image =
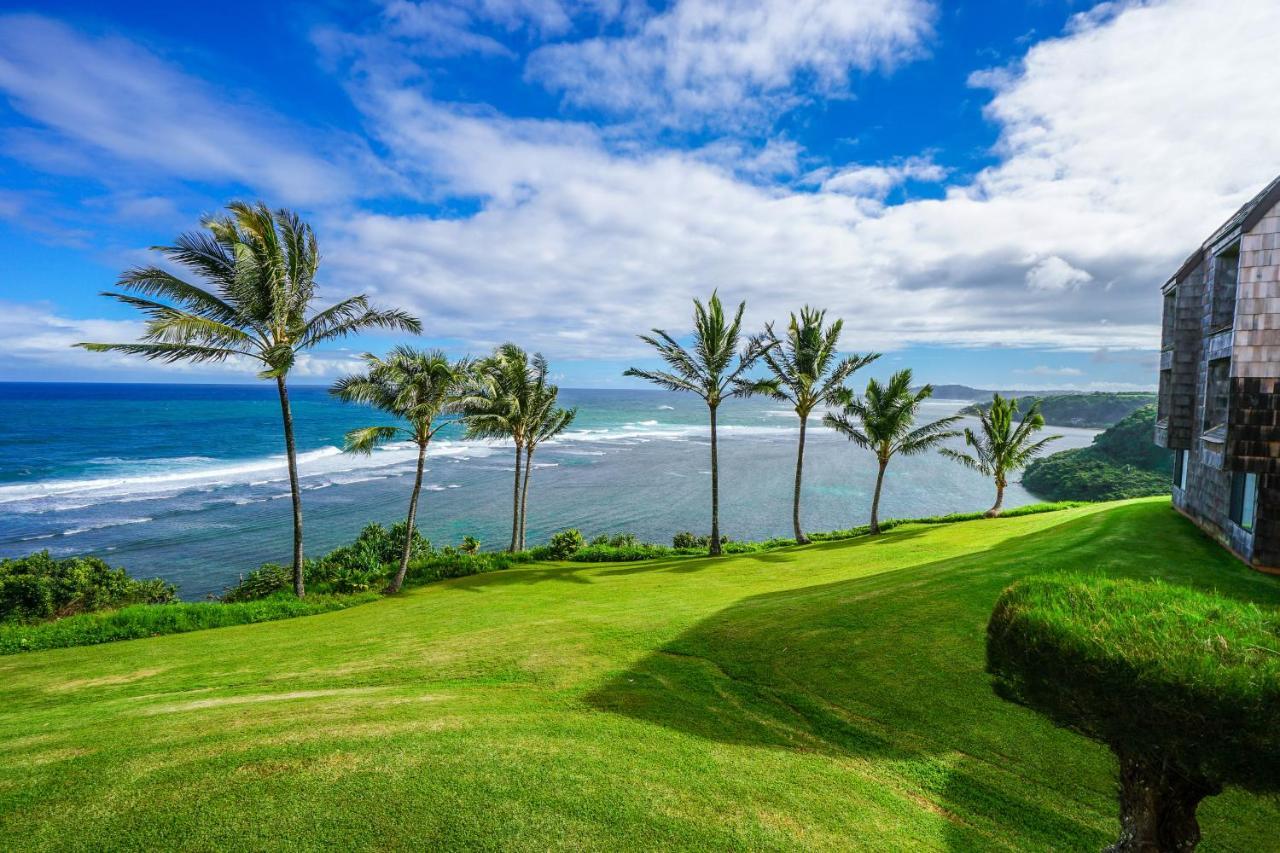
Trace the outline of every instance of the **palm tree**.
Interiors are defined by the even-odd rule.
[[[525,540],[528,490],[532,472],[532,459],[539,444],[560,434],[572,423],[577,413],[577,408],[564,409],[556,406],[558,386],[543,384],[540,389],[529,419],[525,440],[525,461],[520,508],[520,527],[518,549],[523,551],[526,546]]]
[[[640,339],[656,349],[671,371],[653,371],[630,367],[623,375],[642,378],[668,390],[694,393],[704,399],[709,409],[711,446],[711,530],[709,554],[720,555],[717,423],[717,409],[725,398],[749,393],[740,382],[741,378],[773,344],[762,337],[749,337],[740,354],[741,325],[746,302],[740,303],[732,321],[727,321],[719,296],[714,291],[706,306],[695,298],[694,351],[687,350],[662,329],[652,329],[653,335],[639,335]]]
[[[293,506],[293,576],[296,596],[303,597],[303,528],[294,434],[286,378],[299,353],[323,343],[373,328],[421,331],[421,322],[403,311],[373,309],[364,295],[351,296],[321,311],[313,311],[319,255],[314,231],[293,212],[283,209],[272,212],[262,203],[230,203],[227,215],[207,217],[201,222],[205,230],[180,235],[172,246],[153,247],[174,264],[184,268],[202,284],[196,284],[157,266],[133,268],[123,273],[117,284],[128,293],[110,292],[103,294],[141,311],[148,319],[141,341],[130,343],[77,343],[90,351],[115,351],[164,362],[216,363],[242,360],[261,365],[258,377],[275,381],[280,401]]]
[[[509,549],[514,554],[520,547],[522,458],[534,415],[547,385],[548,364],[541,354],[536,353],[531,356],[513,343],[504,343],[477,366],[475,381],[460,405],[469,438],[511,439],[515,447],[515,472],[513,486],[513,508],[512,531]]]
[[[367,366],[365,373],[345,376],[332,385],[331,394],[347,402],[364,403],[405,422],[408,426],[394,425],[370,426],[349,431],[346,435],[346,450],[369,455],[378,445],[403,437],[417,446],[416,472],[406,518],[406,539],[397,572],[385,591],[388,595],[398,593],[403,584],[409,563],[428,446],[438,431],[450,422],[442,417],[456,410],[470,373],[470,363],[465,359],[452,363],[441,350],[421,351],[403,345],[395,347],[385,359],[367,353],[363,356]]]
[[[942,454],[986,476],[994,477],[997,492],[995,504],[985,513],[986,517],[997,517],[1001,511],[1008,474],[1021,469],[1049,443],[1063,437],[1059,435],[1048,436],[1036,442],[1031,439],[1046,423],[1040,412],[1040,402],[1036,400],[1018,424],[1014,424],[1019,410],[1016,398],[1006,399],[996,394],[990,407],[979,414],[981,434],[976,433],[970,427],[964,430],[966,445],[973,450],[972,455],[947,448],[940,450]]]
[[[962,417],[951,416],[917,427],[916,420],[920,405],[934,393],[931,385],[926,385],[915,392],[911,391],[912,375],[910,368],[893,373],[886,385],[870,379],[863,397],[848,401],[840,414],[828,412],[823,419],[824,424],[842,434],[858,446],[874,452],[879,464],[871,512],[870,532],[877,535],[880,531],[878,511],[886,469],[894,454],[915,455],[933,448],[943,441],[961,435],[959,431],[949,429]]]
[[[793,500],[793,528],[797,544],[808,544],[800,522],[800,508],[807,421],[815,407],[834,405],[847,401],[849,394],[843,383],[855,372],[878,358],[880,354],[854,355],[839,359],[838,347],[843,321],[838,319],[824,329],[825,311],[804,306],[799,317],[791,313],[785,341],[775,335],[771,324],[766,327],[766,337],[774,346],[763,354],[763,360],[773,375],[773,379],[760,382],[740,383],[744,394],[761,393],[790,403],[800,420]]]

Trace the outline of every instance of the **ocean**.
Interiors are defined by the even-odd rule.
[[[46,549],[56,555],[95,553],[139,576],[165,578],[189,600],[213,596],[264,561],[289,562],[291,513],[277,398],[272,384],[232,385],[0,383],[0,558]],[[561,389],[562,404],[579,408],[571,431],[538,451],[530,487],[529,542],[538,544],[559,528],[578,527],[586,534],[632,532],[647,541],[666,542],[679,530],[709,530],[709,446],[705,404],[693,396],[659,391]],[[299,454],[307,554],[316,556],[352,539],[367,522],[391,523],[404,515],[416,452],[411,446],[391,445],[367,457],[342,452],[342,436],[350,428],[388,422],[379,412],[335,401],[322,386],[291,388]],[[750,399],[725,403],[720,414],[721,530],[734,539],[791,536],[790,510],[798,420],[777,401]],[[476,536],[486,549],[504,547],[510,535],[512,446],[465,441],[451,424],[431,447],[418,526],[438,546]],[[867,522],[874,483],[874,458],[827,429],[814,417],[809,422],[803,502],[803,522],[810,531],[837,529]],[[886,480],[880,517],[906,517],[985,509],[993,499],[992,482],[932,452],[893,460]],[[1088,446],[1097,431],[1050,427],[1063,436],[1054,449]],[[922,416],[931,419],[956,413],[967,401],[931,400]],[[1036,498],[1014,483],[1007,492],[1007,507],[1035,502]]]

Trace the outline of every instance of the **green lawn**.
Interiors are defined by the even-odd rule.
[[[1059,569],[1167,579],[1280,607],[1280,580],[1249,571],[1200,535],[1160,498],[995,521],[899,528],[883,536],[714,560],[686,559],[633,564],[542,564],[438,584],[349,610],[279,622],[0,658],[0,848],[244,849],[265,847],[474,848],[805,848],[891,850],[1099,850],[1116,832],[1110,753],[994,696],[982,671],[984,623],[1000,588],[1026,573]],[[1206,850],[1274,851],[1280,805],[1230,790],[1201,807]]]

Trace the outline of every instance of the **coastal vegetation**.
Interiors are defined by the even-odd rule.
[[[1054,722],[1106,745],[1115,755],[1119,769],[1120,835],[1109,850],[1119,853],[1192,850],[1200,841],[1199,804],[1230,785],[1263,794],[1280,792],[1280,731],[1276,726],[1276,710],[1280,705],[1280,617],[1275,609],[1177,585],[1129,579],[1069,576],[1025,579],[1003,591],[987,627],[987,660],[997,694],[1038,711]]]
[[[869,525],[871,533],[880,533],[879,508],[885,474],[890,461],[896,455],[915,455],[937,447],[939,443],[962,434],[950,427],[960,420],[959,416],[946,417],[917,427],[916,422],[921,404],[932,395],[932,387],[928,385],[912,390],[912,370],[904,369],[893,374],[885,385],[872,378],[861,397],[848,400],[840,413],[827,413],[823,422],[859,447],[874,452],[877,462],[877,472]]]
[[[385,359],[369,353],[364,356],[367,366],[365,373],[349,375],[338,380],[331,390],[335,396],[349,402],[363,403],[398,419],[407,426],[396,424],[365,427],[346,433],[346,449],[368,455],[378,446],[399,438],[411,441],[417,448],[415,472],[405,524],[405,537],[397,571],[386,588],[389,594],[397,593],[402,587],[411,555],[428,446],[435,434],[449,422],[441,417],[458,411],[471,375],[471,365],[465,360],[453,362],[440,350],[424,352],[403,345],[395,348]]]
[[[1036,573],[1065,571],[1118,579],[1163,580],[1167,591],[1209,590],[1272,614],[1280,604],[1280,582],[1247,569],[1158,499],[942,525],[902,524],[879,536],[725,557],[664,559],[629,565],[540,562],[406,590],[400,595],[321,615],[101,646],[0,658],[0,846],[61,850],[91,827],[93,844],[112,849],[171,849],[199,843],[218,848],[323,847],[759,849],[1098,850],[1116,838],[1115,761],[1109,749],[993,693],[985,667],[984,625],[1003,589]],[[1197,811],[1207,849],[1271,850],[1280,810],[1277,802],[1230,784]]]
[[[654,348],[670,369],[666,371],[629,368],[624,374],[649,381],[667,390],[694,393],[705,401],[709,410],[711,474],[711,526],[708,548],[709,555],[718,555],[722,552],[719,519],[719,473],[717,423],[717,410],[726,398],[757,393],[771,386],[747,380],[747,373],[773,344],[762,336],[749,336],[739,353],[745,302],[740,303],[731,321],[727,319],[718,294],[714,292],[706,305],[694,299],[694,340],[692,353],[680,344],[676,339],[661,329],[653,329],[651,335],[639,335],[640,339]]]
[[[764,393],[773,398],[789,403],[800,420],[793,497],[793,527],[795,541],[800,544],[808,543],[801,524],[801,499],[807,422],[816,408],[839,405],[847,400],[849,393],[845,384],[854,373],[879,358],[879,353],[839,357],[839,343],[844,321],[837,319],[828,326],[824,325],[826,312],[805,306],[799,316],[791,315],[784,340],[779,339],[770,323],[765,329],[768,345],[761,356],[772,377],[765,382],[747,383],[742,386],[746,393]]]
[[[208,216],[203,222],[204,230],[180,235],[171,246],[154,246],[173,266],[184,269],[199,285],[159,266],[136,267],[124,272],[117,284],[124,291],[104,294],[140,311],[148,320],[141,340],[133,343],[81,343],[76,345],[97,352],[118,352],[164,362],[218,363],[240,359],[259,366],[258,378],[275,381],[280,403],[293,512],[293,580],[296,597],[305,596],[302,508],[292,414],[286,380],[299,354],[319,345],[372,329],[420,332],[420,321],[402,310],[373,308],[365,295],[352,296],[318,311],[315,306],[319,252],[315,232],[293,212],[282,208],[273,212],[263,203],[232,202],[223,216]]]
[[[990,516],[999,515],[1002,510],[1004,496],[1010,474],[1022,469],[1051,442],[1062,437],[1056,435],[1035,439],[1036,434],[1044,427],[1044,420],[1039,411],[1039,402],[1033,402],[1024,416],[1019,419],[1019,401],[996,395],[991,405],[979,415],[980,429],[976,432],[967,426],[963,432],[968,453],[944,447],[940,450],[942,454],[994,480],[996,491],[995,504],[986,512]]]
[[[1171,491],[1172,460],[1170,452],[1155,445],[1153,439],[1157,411],[1154,406],[1144,406],[1095,437],[1091,446],[1064,451],[1031,461],[1023,475],[1022,484],[1033,494],[1051,500],[1110,500],[1167,494]]]
[[[1037,402],[1046,425],[1104,429],[1117,423],[1138,409],[1156,403],[1156,394],[1148,392],[1103,392],[1075,393],[1065,393],[1018,397],[1016,401],[1020,410],[1029,411]],[[977,416],[991,407],[991,402],[972,403],[961,411],[962,415]]]
[[[100,558],[93,556],[54,557],[46,550],[14,559],[0,559],[0,623],[38,621],[121,607],[132,604],[158,604],[176,601],[175,587],[159,579],[142,580],[131,577],[124,569],[113,567]]]

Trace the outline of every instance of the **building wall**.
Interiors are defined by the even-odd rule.
[[[1236,311],[1233,329],[1224,332],[1213,329],[1212,284],[1218,259],[1207,252],[1199,265],[1179,283],[1178,314],[1172,352],[1162,354],[1162,367],[1173,367],[1167,426],[1157,433],[1161,445],[1189,451],[1186,487],[1174,490],[1174,505],[1224,545],[1258,568],[1280,569],[1280,203],[1241,236]],[[1230,399],[1225,443],[1204,439],[1209,363],[1223,355],[1230,357]],[[1229,520],[1232,478],[1235,472],[1259,474],[1259,492],[1254,531],[1243,531]]]

